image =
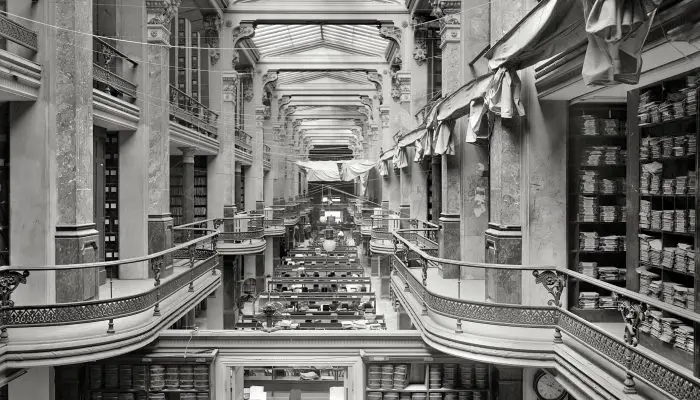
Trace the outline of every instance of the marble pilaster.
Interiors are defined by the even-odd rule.
[[[456,124],[452,134],[454,139],[456,155],[443,155],[441,162],[441,210],[440,221],[442,228],[439,235],[440,249],[440,257],[450,259],[461,259],[461,220],[462,206],[461,163],[462,159],[459,155],[463,140],[461,133]],[[439,18],[442,58],[442,87],[443,97],[459,88],[463,80],[462,73],[461,50],[461,28],[460,21],[461,1],[433,1],[433,14]],[[442,266],[441,273],[443,278],[457,278],[460,272],[458,266]]]
[[[522,264],[521,202],[521,121],[517,119],[503,119],[497,117],[492,131],[490,150],[490,215],[489,228],[486,232],[486,250],[485,259],[486,263],[507,264]],[[491,301],[501,303],[520,304],[522,296],[522,272],[491,269],[486,272],[486,298]]]
[[[177,11],[180,0],[147,1],[148,20],[147,25],[147,64],[143,67],[148,69],[148,86],[142,89],[147,92],[153,97],[149,100],[150,106],[149,113],[143,116],[149,128],[148,184],[149,198],[148,216],[149,234],[149,253],[154,253],[172,247],[172,219],[170,212],[169,186],[170,184],[169,101],[169,41],[170,33],[168,28]],[[172,273],[172,268],[166,267],[161,275],[167,275]],[[166,266],[171,266],[172,259],[168,257],[165,261]]]
[[[215,66],[212,60],[216,58],[216,52],[212,52],[210,59],[210,83],[220,77],[221,85],[209,84],[209,90],[210,108],[219,113],[218,124],[219,139],[220,145],[218,155],[211,158],[208,163],[207,183],[207,218],[219,218],[223,216],[223,210],[226,205],[233,205],[235,201],[235,193],[237,189],[234,184],[235,176],[235,112],[239,97],[240,81],[238,73],[234,71],[229,71],[222,73],[222,63],[217,62]],[[229,52],[227,48],[223,49],[224,59],[228,59],[227,55]]]
[[[63,264],[96,262],[99,258],[99,241],[94,222],[93,152],[92,65],[82,60],[92,59],[92,39],[78,32],[92,32],[92,0],[58,0],[53,3],[55,23],[59,27],[50,38],[50,46],[56,50],[50,70],[56,107],[55,112],[55,123],[56,201],[55,264]],[[98,272],[92,269],[56,271],[56,302],[80,301],[97,298]]]

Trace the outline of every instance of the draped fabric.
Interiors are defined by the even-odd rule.
[[[512,70],[504,68],[500,68],[493,77],[486,91],[484,98],[484,102],[490,111],[504,118],[513,118],[516,112],[520,116],[525,116],[525,110],[520,98],[521,88],[521,82],[516,72]]]
[[[342,166],[342,178],[346,181],[350,181],[356,178],[369,173],[372,168],[376,167],[376,163],[368,160],[349,160],[341,162]]]
[[[432,139],[433,135],[431,130],[427,130],[426,134],[419,139],[415,142],[415,149],[414,162],[420,162],[426,157],[433,155],[433,148]]]
[[[450,155],[454,155],[455,153],[454,141],[452,133],[455,125],[455,120],[452,119],[441,122],[436,132],[436,136],[434,140],[434,154],[439,155],[445,154]]]
[[[489,49],[485,55],[489,62],[489,66],[493,71],[505,66],[513,70],[518,70],[526,68],[549,58],[566,50],[576,43],[581,43],[586,40],[584,28],[584,18],[580,2],[582,0],[542,0],[511,30]]]
[[[485,136],[481,135],[481,124],[487,108],[484,103],[484,98],[474,98],[470,103],[470,112],[466,132],[466,143],[473,143],[480,139],[488,139],[488,134]]]
[[[330,161],[307,161],[305,162],[297,162],[297,164],[307,172],[307,181],[340,181],[340,172],[336,162]]]
[[[588,38],[587,52],[584,59],[582,76],[585,83],[596,85],[607,85],[619,83],[634,84],[638,83],[642,66],[641,51],[649,31],[658,6],[661,0],[583,0],[583,7],[586,21],[585,28]]]
[[[377,166],[379,173],[382,176],[388,176],[388,161],[386,160],[380,160]]]
[[[395,153],[393,158],[392,163],[395,169],[399,169],[406,168],[408,165],[407,158],[407,154],[406,147],[400,147],[396,146]]]

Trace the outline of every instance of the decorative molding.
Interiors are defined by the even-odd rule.
[[[177,13],[181,0],[146,0],[147,16],[147,32],[148,43],[169,44],[170,33],[168,28],[171,21]]]
[[[360,96],[360,100],[363,105],[368,108],[370,115],[370,119],[373,115],[374,108],[373,106],[373,102],[371,98],[369,96],[363,95],[364,96]]]
[[[245,102],[249,102],[253,99],[254,95],[253,84],[253,70],[245,71],[240,78],[241,82],[241,86],[242,96]]]
[[[219,41],[222,24],[222,18],[217,14],[209,14],[204,16],[203,22],[205,27],[204,34],[204,38],[209,48],[209,53],[210,61],[212,66],[216,65],[219,60],[221,55]]]
[[[411,101],[411,76],[410,72],[398,72],[392,75],[392,98],[396,101],[402,103],[407,103]]]
[[[279,121],[286,112],[285,107],[286,107],[290,104],[291,100],[291,96],[287,95],[285,95],[278,99],[278,114],[277,118]]]
[[[461,25],[461,8],[462,0],[431,0],[431,5],[433,8],[431,14],[432,15],[439,19],[439,23],[441,28],[447,25]]]
[[[268,107],[264,106],[260,106],[262,107],[256,107],[255,112],[256,129],[257,128],[262,130],[263,126],[264,121],[267,117],[268,110],[267,112]]]
[[[418,66],[422,66],[427,59],[427,46],[426,39],[421,37],[416,37],[415,41],[415,45],[413,53],[413,58],[416,62]]]
[[[383,103],[383,76],[377,72],[367,72],[367,76],[369,81],[375,84],[375,87],[379,104],[382,105]]]
[[[388,107],[380,107],[380,117],[382,124],[382,128],[389,128],[390,112],[390,108]]]
[[[270,106],[271,103],[272,93],[275,90],[278,78],[278,74],[277,71],[269,71],[263,75],[262,82],[262,87],[264,96],[263,97],[263,102],[266,106]]]
[[[237,72],[233,72],[222,75],[222,91],[223,101],[236,103],[237,98],[238,89],[240,81],[240,78]]]
[[[381,25],[379,33],[381,37],[394,42],[400,49],[401,43],[401,38],[402,32],[401,28],[397,27],[393,25]]]
[[[232,32],[233,40],[234,56],[232,60],[232,68],[235,69],[239,61],[238,50],[234,50],[239,41],[244,39],[248,39],[253,38],[255,34],[255,30],[253,24],[246,22],[247,23],[242,23],[237,27],[234,28]]]

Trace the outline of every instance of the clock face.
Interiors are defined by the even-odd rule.
[[[557,400],[563,398],[566,393],[563,387],[555,380],[554,376],[548,373],[542,373],[536,381],[535,385],[535,389],[539,397],[544,400]]]

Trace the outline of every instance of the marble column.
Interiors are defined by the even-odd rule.
[[[206,328],[212,330],[224,330],[224,289],[223,285],[206,298]]]
[[[92,39],[78,32],[92,32],[92,0],[58,0],[53,3],[55,23],[59,27],[51,37],[51,43],[56,59],[47,70],[53,79],[53,95],[56,101],[54,134],[56,169],[56,202],[55,264],[87,263],[97,261],[99,252],[98,235],[94,222],[93,195],[93,156],[92,65],[83,61],[92,59]],[[98,273],[96,269],[56,271],[56,302],[80,301],[97,298]]]
[[[149,93],[151,97],[149,113],[141,117],[147,121],[149,133],[149,143],[148,188],[150,200],[148,209],[149,253],[155,253],[172,247],[172,226],[173,220],[170,213],[169,187],[170,183],[169,98],[169,26],[176,13],[179,1],[173,0],[147,2],[148,19],[147,32],[147,61],[144,67],[148,69],[148,86],[141,89]],[[166,267],[160,276],[166,276],[172,273],[172,258],[166,257],[165,263]],[[149,269],[149,277],[153,274]]]
[[[266,237],[267,244],[266,248],[264,252],[264,276],[270,275],[274,275],[274,264],[275,266],[274,260],[275,238],[271,236]]]
[[[441,184],[442,175],[441,166],[441,156],[433,156],[427,161],[431,163],[432,200],[432,219],[434,223],[439,223],[441,208],[442,187]]]
[[[413,162],[415,148],[411,146],[407,148],[407,156],[409,160],[409,164],[407,168],[407,174],[409,177],[409,182],[406,184],[408,193],[407,192],[408,201],[410,208],[410,218],[427,221],[427,172],[424,166],[424,162],[419,163]],[[402,188],[404,184],[402,178]]]
[[[194,200],[194,162],[195,148],[191,147],[182,147],[178,149],[182,152],[183,176],[183,224],[194,222],[194,214],[195,216],[194,207],[195,207]]]
[[[484,262],[484,248],[485,244],[484,233],[488,227],[489,185],[488,179],[489,159],[488,145],[464,143],[462,147],[461,155],[462,161],[462,186],[463,190],[462,215],[462,259],[466,261]],[[489,9],[480,6],[479,0],[462,0],[462,31],[463,65],[467,66],[489,43]],[[465,82],[481,76],[488,71],[486,63],[483,59],[463,70]],[[483,269],[469,268],[463,270],[462,278],[483,279],[485,271]],[[457,127],[462,131],[466,128],[467,118],[462,118],[457,121]],[[488,129],[487,124],[482,124],[482,129]]]
[[[391,257],[394,256],[385,255],[381,255],[376,258],[378,258],[378,262],[380,282],[380,292],[377,297],[383,299],[388,299],[390,290],[391,282]]]
[[[455,155],[442,155],[441,166],[441,188],[442,192],[440,221],[442,228],[439,235],[440,249],[440,258],[461,260],[461,239],[462,189],[461,180],[462,158],[458,152],[462,148],[463,136],[455,124],[452,134],[455,145]],[[458,89],[462,82],[461,41],[461,29],[459,16],[461,12],[461,1],[438,1],[433,3],[434,7],[433,14],[439,18],[442,56],[442,91],[445,96]],[[460,272],[458,266],[442,266],[441,271],[442,278],[457,278]]]
[[[400,196],[399,215],[402,219],[400,223],[401,230],[409,228],[409,222],[407,219],[411,217],[411,181],[412,177],[411,175],[412,159],[408,164],[408,166],[400,170]]]
[[[210,66],[212,70],[209,82],[214,82],[220,75],[221,85],[209,84],[210,108],[219,113],[218,124],[218,131],[220,144],[218,155],[211,158],[208,164],[207,183],[207,218],[219,218],[223,216],[224,208],[235,204],[235,193],[237,189],[234,185],[235,169],[235,113],[239,90],[239,75],[234,71],[221,72],[221,60],[214,63],[215,57],[210,57]],[[226,48],[226,41],[222,41]],[[225,48],[224,53],[229,53]]]
[[[486,244],[485,262],[489,263],[502,264],[520,264],[522,260],[521,201],[521,121],[517,119],[503,119],[496,117],[491,136],[490,153],[490,214],[489,227],[485,234]],[[520,304],[522,295],[522,272],[515,271],[491,269],[486,272],[486,300],[498,303]]]

